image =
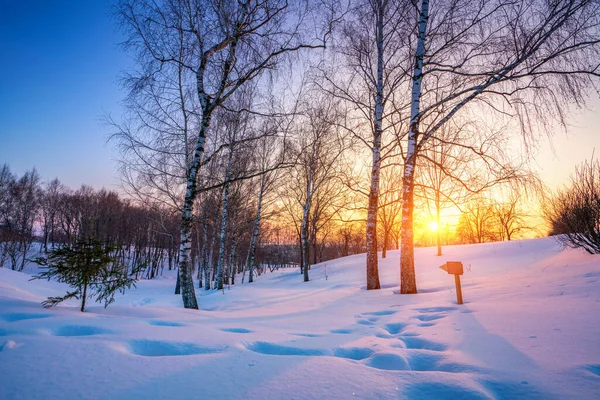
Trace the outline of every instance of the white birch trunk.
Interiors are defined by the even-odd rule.
[[[210,125],[210,113],[204,113],[201,127],[198,139],[192,160],[189,166],[186,187],[186,191],[182,211],[182,218],[180,226],[179,270],[178,273],[184,307],[190,309],[198,309],[198,306],[193,283],[193,266],[191,262],[191,236],[194,202],[197,195],[197,178],[204,152],[204,147],[206,138],[206,134]]]
[[[403,176],[402,203],[401,238],[400,271],[400,294],[407,294],[417,293],[414,265],[414,240],[413,223],[414,201],[414,179],[417,156],[417,143],[419,135],[420,104],[422,88],[423,72],[423,64],[425,52],[426,29],[429,16],[429,0],[422,0],[419,21],[417,44],[415,59],[415,66],[412,79],[411,114],[409,135]]]
[[[210,249],[208,253],[207,264],[206,262],[207,270],[205,276],[205,290],[210,290],[211,286],[211,273],[214,277],[213,265],[214,255],[215,240],[217,235],[215,227],[213,230],[211,237]]]
[[[229,190],[229,184],[231,172],[231,167],[233,151],[230,149],[226,171],[225,183],[223,191],[223,196],[221,220],[221,226],[219,242],[219,251],[218,255],[216,277],[217,287],[218,291],[223,289],[223,267],[225,255],[225,241],[227,230],[228,216],[227,209]]]
[[[249,263],[249,275],[248,282],[251,283],[253,282],[253,278],[255,257],[256,246],[260,228],[261,215],[263,198],[266,178],[264,173],[261,177],[261,182],[258,201],[257,208],[257,214],[253,229],[250,246]]]
[[[301,256],[304,279],[304,283],[309,281],[308,267],[309,265],[308,254],[308,220],[310,205],[312,197],[310,193],[303,207],[303,216],[301,224]]]
[[[311,157],[307,179],[306,193],[307,197],[302,207],[303,209],[303,217],[301,223],[300,235],[301,255],[301,262],[304,279],[304,283],[309,281],[308,267],[309,265],[308,245],[309,247],[308,238],[308,231],[309,215],[312,201],[313,181],[314,150],[313,147],[313,153]]]
[[[367,290],[380,289],[380,284],[378,270],[377,220],[379,193],[381,160],[381,144],[383,128],[383,114],[384,110],[383,97],[384,86],[383,77],[384,62],[383,29],[384,7],[383,1],[379,0],[378,4],[376,20],[377,66],[377,75],[374,118],[372,153],[372,159],[371,180],[366,227],[366,239],[367,261],[366,269],[367,283]]]

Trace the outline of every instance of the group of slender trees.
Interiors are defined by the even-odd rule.
[[[392,232],[399,232],[401,293],[417,293],[414,264],[415,208],[430,207],[439,220],[443,207],[509,182],[532,182],[521,147],[530,145],[556,122],[566,125],[567,104],[583,105],[598,76],[600,4],[592,0],[297,0],[227,1],[205,0],[120,0],[115,15],[128,38],[124,46],[135,56],[138,68],[123,79],[128,92],[128,113],[122,120],[110,122],[123,152],[122,164],[125,181],[135,197],[159,201],[180,213],[178,264],[184,307],[197,308],[193,282],[193,223],[209,214],[220,213],[217,277],[222,276],[225,258],[238,250],[226,250],[223,243],[236,235],[230,221],[255,213],[250,237],[249,268],[254,268],[255,242],[262,225],[263,212],[278,210],[293,226],[300,245],[300,261],[305,280],[320,245],[333,230],[332,221],[364,223],[367,289],[379,289],[378,249],[387,248]],[[229,210],[237,189],[250,185],[252,195],[237,200],[253,205],[240,213]]]
[[[40,253],[45,253],[62,245],[70,246],[81,240],[96,240],[107,248],[114,248],[113,252],[132,270],[143,272],[149,278],[156,276],[166,264],[170,270],[176,266],[177,243],[175,239],[179,221],[172,210],[143,207],[121,197],[115,192],[94,189],[85,185],[74,191],[61,184],[58,178],[44,183],[36,170],[26,172],[19,179],[11,172],[7,164],[0,169],[0,265],[20,271]]]
[[[141,202],[106,189],[97,190],[85,185],[74,191],[62,184],[58,179],[44,181],[35,169],[25,172],[21,178],[12,173],[8,165],[0,167],[0,266],[20,271],[39,257],[63,247],[72,248],[82,242],[96,241],[107,250],[109,256],[128,268],[126,274],[134,273],[136,279],[151,279],[162,274],[164,269],[176,269],[178,264],[179,233],[179,216],[177,211],[161,202]],[[230,182],[228,187],[218,187],[202,193],[197,200],[198,213],[194,217],[191,256],[199,287],[222,288],[226,284],[235,284],[236,273],[244,273],[243,278],[251,282],[263,271],[298,265],[302,249],[298,246],[300,229],[288,228],[288,212],[273,205],[274,192],[268,196],[267,188],[273,187],[276,182],[273,176],[262,174],[253,180]],[[341,235],[328,215],[311,219],[306,251],[311,264],[361,251],[364,246],[358,227]],[[229,162],[218,171],[227,174]],[[233,175],[240,172],[232,172],[232,161],[229,173]]]

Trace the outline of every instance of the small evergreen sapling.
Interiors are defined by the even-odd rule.
[[[63,245],[50,252],[48,258],[39,258],[35,261],[46,270],[33,277],[36,279],[55,279],[59,282],[67,283],[75,291],[68,291],[64,297],[50,297],[41,304],[46,308],[50,308],[65,300],[72,298],[81,299],[81,312],[84,312],[87,297],[94,298],[96,302],[104,302],[105,308],[114,301],[114,294],[118,291],[124,293],[125,289],[135,285],[134,273],[129,274],[128,269],[118,262],[111,255],[116,249],[110,246],[105,246],[95,240],[79,240],[73,246]]]

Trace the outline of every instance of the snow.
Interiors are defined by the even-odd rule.
[[[223,292],[198,290],[200,311],[182,309],[181,297],[174,295],[175,276],[172,272],[151,281],[142,281],[106,309],[92,302],[86,313],[79,313],[76,300],[46,311],[39,303],[49,295],[62,295],[66,287],[55,282],[30,281],[30,275],[0,268],[0,399],[154,399],[171,398],[260,399],[540,399],[599,399],[600,391],[600,258],[578,250],[563,249],[553,238],[449,247],[438,258],[433,248],[416,249],[418,295],[399,295],[399,252],[392,251],[379,263],[382,290],[365,291],[365,255],[356,255],[313,266],[306,284],[297,268],[261,275],[255,283],[239,285]],[[462,261],[466,270],[462,277],[464,305],[457,305],[453,278],[438,267],[446,261]]]

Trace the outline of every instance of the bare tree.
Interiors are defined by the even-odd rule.
[[[592,159],[584,162],[576,168],[575,172],[572,176],[570,184],[544,200],[546,204],[544,211],[545,217],[551,225],[551,234],[556,236],[557,240],[567,246],[574,248],[582,248],[591,254],[600,254],[600,161]]]
[[[405,35],[407,2],[399,0],[358,0],[349,2],[349,9],[334,49],[337,53],[333,58],[330,68],[323,67],[321,74],[325,82],[322,86],[328,93],[344,101],[347,106],[346,121],[342,124],[358,141],[364,144],[369,151],[371,160],[368,189],[365,194],[368,198],[366,229],[367,261],[367,290],[379,289],[377,227],[380,190],[380,171],[386,160],[395,155],[398,136],[404,116],[395,98],[398,90],[407,81],[408,39]],[[340,74],[340,67],[345,72]]]
[[[281,0],[254,1],[178,0],[166,0],[159,2],[148,0],[124,0],[119,3],[118,14],[122,23],[130,35],[128,45],[137,51],[139,62],[150,75],[166,67],[176,71],[183,67],[188,79],[193,81],[198,103],[197,115],[200,121],[186,171],[186,179],[183,200],[180,239],[179,270],[184,308],[198,309],[192,281],[191,244],[194,201],[198,193],[197,180],[199,171],[205,155],[205,148],[213,116],[229,97],[248,82],[259,79],[263,72],[274,68],[281,57],[304,48],[323,47],[323,40],[306,40],[301,28],[308,27],[306,16],[307,4],[299,1],[292,6]]]
[[[269,170],[274,163],[276,158],[281,156],[277,156],[277,138],[273,135],[264,135],[264,138],[256,143],[256,151],[258,155],[258,163],[261,174],[259,178],[258,193],[256,209],[256,215],[253,226],[249,245],[248,262],[248,282],[252,283],[254,279],[254,268],[256,260],[256,248],[261,227],[261,221],[264,216],[265,198],[276,182],[277,176],[275,171],[269,172]],[[275,129],[274,127],[268,125],[261,127],[266,131]]]
[[[43,236],[43,245],[44,251],[48,252],[48,242],[50,241],[53,247],[55,240],[55,233],[58,221],[59,204],[63,195],[67,190],[65,186],[61,184],[59,180],[55,178],[47,184],[42,196],[41,203],[41,221]]]
[[[497,223],[501,229],[500,228],[501,239],[510,241],[514,236],[524,232],[532,230],[531,226],[527,222],[527,218],[529,215],[523,207],[522,202],[523,195],[516,190],[511,192],[507,198],[502,201],[496,201],[494,206]]]
[[[3,246],[0,261],[5,262],[7,255],[10,260],[12,269],[22,271],[28,261],[28,253],[31,248],[34,238],[34,224],[37,220],[41,196],[40,177],[35,169],[26,172],[18,179],[11,173],[7,165],[4,165],[0,171],[0,218],[0,233],[3,237]]]
[[[344,146],[344,139],[336,126],[337,112],[335,103],[324,100],[318,100],[317,104],[309,104],[303,114],[296,122],[297,130],[295,147],[292,151],[296,160],[295,166],[289,170],[290,177],[288,191],[293,196],[288,196],[290,201],[286,203],[288,211],[294,222],[299,236],[300,248],[300,263],[304,276],[304,281],[309,281],[309,246],[311,239],[311,222],[313,222],[313,235],[317,228],[318,220],[323,217],[324,206],[331,206],[330,202],[325,201],[325,193],[336,185],[335,181]]]
[[[598,31],[599,3],[589,0],[537,1],[439,1],[421,0],[419,4],[415,2],[417,35],[412,78],[410,126],[403,176],[403,195],[401,257],[401,293],[417,293],[414,265],[413,221],[415,173],[419,153],[427,141],[436,135],[441,127],[460,114],[475,111],[518,116],[522,132],[526,135],[535,122],[546,123],[548,115],[555,115],[564,124],[567,99],[582,104],[591,77],[598,76],[598,46],[600,42]]]
[[[500,239],[500,230],[497,223],[494,206],[491,201],[487,200],[483,196],[479,195],[474,197],[463,207],[457,228],[457,236],[461,243],[482,243],[492,241],[496,241]]]

